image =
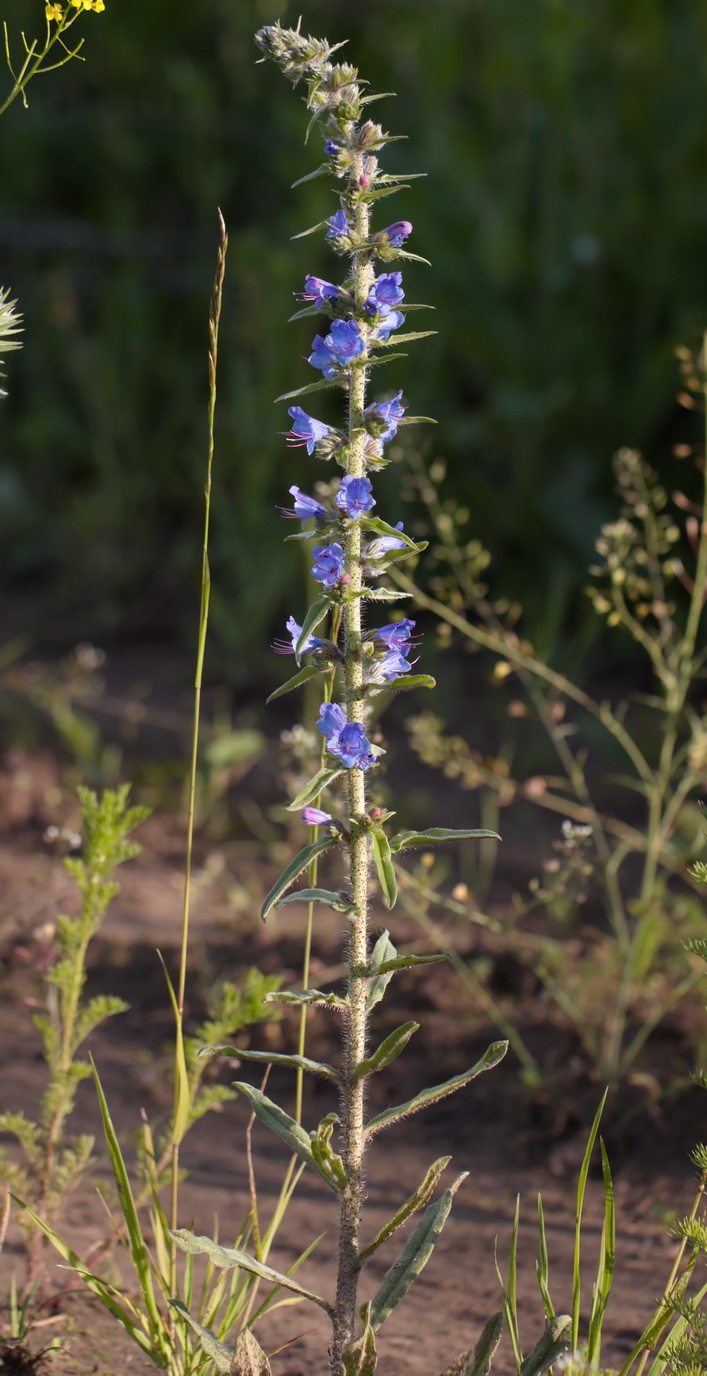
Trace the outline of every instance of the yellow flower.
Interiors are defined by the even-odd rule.
[[[46,18],[49,22],[54,21],[58,23],[62,20],[62,9],[60,4],[56,3],[50,3],[46,5],[45,12]]]

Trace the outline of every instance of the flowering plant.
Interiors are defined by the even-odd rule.
[[[341,1115],[329,1114],[310,1132],[252,1084],[237,1084],[255,1114],[338,1195],[340,1207],[339,1254],[335,1290],[331,1300],[313,1293],[244,1252],[179,1229],[174,1237],[184,1252],[205,1254],[213,1264],[267,1276],[323,1308],[331,1320],[330,1368],[334,1376],[371,1375],[376,1365],[376,1333],[427,1262],[464,1176],[459,1176],[437,1200],[431,1201],[449,1157],[434,1162],[417,1191],[370,1242],[361,1243],[364,1156],[368,1143],[382,1129],[456,1091],[503,1059],[508,1043],[496,1041],[473,1068],[367,1120],[364,1094],[368,1077],[394,1062],[418,1027],[412,1021],[392,1031],[373,1052],[368,1046],[369,1018],[396,971],[442,957],[401,956],[384,928],[371,948],[369,937],[369,869],[374,868],[386,908],[397,901],[393,856],[408,847],[495,833],[437,828],[389,835],[384,825],[394,814],[368,803],[367,785],[385,751],[371,734],[372,711],[382,691],[435,687],[432,677],[411,672],[415,622],[406,616],[373,629],[364,629],[363,606],[394,602],[402,595],[379,581],[392,565],[424,550],[402,528],[373,513],[376,502],[369,473],[387,465],[385,446],[401,425],[428,418],[407,416],[401,393],[368,403],[366,394],[371,369],[405,356],[389,346],[426,337],[431,331],[398,332],[405,321],[402,271],[377,271],[377,263],[422,259],[405,248],[413,226],[403,219],[375,231],[370,220],[375,202],[398,191],[408,178],[382,171],[377,154],[392,138],[363,115],[375,96],[365,93],[355,67],[330,61],[334,47],[276,24],[257,33],[256,44],[295,83],[307,81],[307,105],[323,134],[325,160],[311,176],[331,176],[338,184],[339,208],[318,224],[337,256],[348,259],[347,275],[341,285],[307,275],[295,318],[324,315],[327,325],[313,338],[308,361],[323,376],[277,399],[292,402],[287,442],[338,464],[344,471],[331,506],[290,486],[294,504],[281,513],[303,524],[294,539],[314,538],[312,574],[322,591],[299,623],[292,614],[286,623],[289,638],[275,643],[278,654],[294,654],[298,671],[270,696],[276,698],[316,678],[323,688],[317,728],[322,738],[321,766],[290,805],[311,829],[309,841],[288,865],[265,899],[261,917],[294,900],[326,905],[347,918],[347,989],[341,994],[309,989],[272,997],[300,1006],[325,1005],[340,1014],[344,1029],[341,1067],[309,1061],[301,1038],[299,1054],[275,1057],[298,1072],[320,1073],[339,1088]],[[371,1302],[358,1309],[359,1278],[371,1255],[420,1208],[423,1215]],[[270,1370],[251,1332],[242,1334],[236,1349],[219,1343],[179,1306],[220,1370]],[[304,396],[326,389],[343,390],[347,404],[346,422],[338,429],[308,414],[299,403]],[[316,886],[316,859],[326,851],[345,853],[347,877],[336,892]],[[273,1059],[270,1053],[211,1048],[256,1061]],[[484,1342],[495,1347],[499,1334],[495,1316]],[[310,887],[288,892],[306,870]],[[328,811],[321,806],[323,793],[338,792]]]

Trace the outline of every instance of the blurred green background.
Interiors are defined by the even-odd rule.
[[[271,403],[276,394],[312,379],[303,357],[313,333],[311,321],[284,324],[307,270],[335,276],[338,266],[319,239],[289,240],[335,206],[329,184],[318,180],[290,192],[289,184],[319,163],[319,137],[304,149],[305,106],[271,64],[258,67],[251,33],[264,22],[296,22],[300,7],[275,0],[107,1],[106,14],[84,16],[85,60],[32,84],[27,111],[17,102],[3,120],[0,192],[0,280],[18,296],[26,319],[25,348],[9,360],[10,399],[0,409],[0,542],[6,609],[21,608],[22,622],[56,643],[116,635],[194,639],[205,448],[206,321],[221,206],[231,234],[222,339],[213,558],[214,618],[226,672],[236,680],[269,662],[268,640],[290,611],[302,612],[305,595],[301,550],[286,544],[275,508],[290,484],[329,474],[313,460],[285,457],[286,409]],[[431,301],[440,333],[386,373],[385,386],[404,386],[415,411],[440,418],[432,450],[449,460],[448,490],[471,507],[473,527],[497,556],[496,590],[523,596],[541,641],[573,617],[597,525],[611,513],[611,455],[620,444],[637,445],[656,457],[680,435],[673,350],[707,323],[707,9],[690,0],[307,0],[303,28],[350,42],[346,54],[377,89],[399,93],[376,109],[386,128],[409,136],[385,153],[387,169],[428,172],[387,209],[416,224],[412,249],[432,259],[432,268],[408,265],[408,299]],[[43,31],[43,0],[2,0],[0,11],[14,36]],[[387,515],[397,520],[396,469],[386,474]],[[334,418],[328,396],[314,414]]]

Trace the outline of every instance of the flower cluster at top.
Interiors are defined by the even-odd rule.
[[[77,10],[92,11],[98,13],[105,12],[105,0],[68,0],[69,10],[72,8]],[[45,7],[45,16],[48,22],[60,23],[64,17],[64,11],[60,3],[48,3]]]
[[[347,181],[337,209],[322,224],[326,239],[337,255],[353,259],[353,273],[341,284],[308,274],[298,296],[304,307],[297,315],[323,314],[328,326],[313,338],[307,361],[327,381],[352,391],[354,380],[370,365],[372,352],[387,346],[405,322],[403,276],[399,270],[374,271],[375,259],[415,258],[404,247],[414,228],[408,220],[397,220],[378,232],[370,229],[368,213],[360,211],[384,192],[381,184],[403,180],[382,174],[375,152],[389,141],[381,126],[361,118],[367,101],[354,66],[330,61],[334,46],[276,24],[261,29],[255,41],[294,84],[303,79],[308,83],[307,105],[323,130],[325,163],[319,171]],[[342,663],[347,684],[352,651],[359,662],[360,700],[410,675],[415,622],[406,617],[365,633],[347,623],[345,655],[332,628],[332,640],[314,634],[330,606],[337,629],[346,604],[367,590],[349,586],[359,566],[364,580],[384,573],[392,562],[417,548],[398,523],[391,526],[372,513],[376,505],[368,472],[385,466],[384,446],[395,437],[406,413],[400,390],[394,396],[367,404],[360,400],[347,433],[311,415],[299,405],[290,406],[291,429],[284,434],[288,444],[327,460],[334,458],[346,472],[337,484],[328,486],[324,501],[290,485],[291,506],[279,508],[284,517],[302,522],[302,538],[313,536],[311,575],[323,592],[302,627],[291,615],[287,621],[287,638],[275,642],[276,653],[312,656],[311,672],[333,672]],[[329,754],[345,769],[369,770],[380,752],[367,738],[361,710],[324,701],[316,724]],[[315,807],[309,820],[313,826],[332,819]]]

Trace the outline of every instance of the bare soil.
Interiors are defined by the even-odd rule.
[[[450,1099],[376,1140],[369,1158],[366,1233],[371,1235],[417,1185],[434,1158],[453,1153],[452,1171],[469,1173],[435,1253],[408,1298],[394,1313],[380,1336],[380,1376],[437,1376],[461,1350],[474,1344],[484,1319],[501,1306],[493,1262],[495,1238],[505,1260],[516,1197],[521,1194],[521,1234],[518,1291],[524,1344],[529,1351],[543,1327],[535,1274],[537,1193],[542,1191],[549,1242],[551,1288],[558,1311],[570,1307],[576,1171],[583,1151],[587,1105],[599,1101],[599,1086],[579,1085],[576,1115],[522,1093],[517,1064],[510,1055],[502,1065]],[[129,1155],[143,1108],[155,1125],[169,1113],[169,1009],[155,948],[174,969],[180,920],[183,842],[181,823],[169,816],[157,816],[141,828],[142,856],[124,868],[122,888],[92,953],[90,990],[120,993],[132,1006],[89,1040],[119,1132]],[[46,826],[73,819],[50,755],[29,761],[15,756],[0,776],[0,990],[0,1077],[2,1107],[34,1115],[46,1080],[38,1034],[30,1023],[48,931],[57,914],[76,904],[72,883],[43,837]],[[703,1099],[689,1096],[671,1109],[635,1118],[631,1132],[610,1135],[618,1214],[617,1274],[607,1325],[603,1362],[616,1364],[628,1353],[664,1286],[675,1253],[668,1222],[689,1209],[695,1184],[687,1152],[705,1133]],[[205,853],[196,874],[188,1019],[204,1016],[212,981],[256,963],[297,985],[304,912],[294,907],[262,928],[244,912],[243,894],[263,892],[270,875],[254,849],[229,858],[225,873]],[[423,1024],[408,1055],[374,1081],[371,1108],[378,1109],[468,1067],[496,1036],[446,967],[429,967],[422,977],[401,977],[377,1030],[408,1015]],[[236,1233],[249,1206],[245,1154],[246,1108],[239,1100],[197,1125],[185,1143],[181,1223],[210,1234],[217,1216],[222,1240]],[[90,1296],[64,1294],[34,1337],[35,1350],[58,1336],[62,1348],[50,1358],[56,1376],[109,1376],[153,1370]],[[324,1234],[299,1276],[315,1289],[330,1292],[335,1230],[335,1203],[324,1185],[305,1173],[278,1237],[270,1262],[284,1271],[313,1237]],[[275,1376],[299,1376],[326,1371],[327,1330],[319,1314],[302,1305],[279,1309],[260,1325],[258,1336],[272,1357]],[[108,1222],[94,1186],[110,1177],[103,1159],[94,1178],[78,1188],[68,1202],[62,1231],[77,1251],[84,1254],[106,1235]],[[277,1141],[258,1125],[253,1136],[258,1189],[266,1216],[288,1158]],[[586,1311],[591,1297],[591,1270],[598,1252],[602,1210],[601,1181],[591,1178],[585,1207]],[[341,934],[332,914],[316,931],[312,983],[331,975]],[[294,1023],[287,1019],[253,1030],[250,1044],[267,1049],[293,1045]],[[335,1056],[335,1020],[317,1013],[311,1023],[310,1054]],[[99,1115],[90,1083],[81,1086],[73,1129],[100,1135]],[[13,1223],[0,1258],[2,1292],[13,1269],[22,1274],[21,1236]],[[311,1124],[337,1105],[328,1087],[308,1083],[305,1119]],[[365,1273],[362,1297],[370,1296],[398,1250],[397,1238],[379,1252]],[[557,1037],[528,992],[519,991],[519,1013],[541,1038]],[[268,1092],[291,1105],[292,1077],[274,1072]],[[68,1274],[50,1258],[50,1284],[64,1291]],[[409,939],[408,928],[393,918],[393,935]],[[499,1371],[512,1369],[505,1338]],[[9,1352],[0,1371],[20,1371]]]

